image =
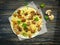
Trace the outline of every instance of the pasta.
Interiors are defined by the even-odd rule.
[[[14,12],[11,17],[11,23],[12,27],[16,34],[16,35],[20,35],[19,34],[25,37],[27,37],[31,38],[33,35],[34,34],[38,31],[42,30],[41,29],[42,21],[42,17],[40,13],[38,11],[31,7],[30,7],[25,6],[21,8]]]

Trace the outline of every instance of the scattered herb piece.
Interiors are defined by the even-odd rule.
[[[45,6],[44,2],[43,4],[42,2],[40,5],[41,8],[44,8]]]
[[[27,32],[28,30],[27,31],[28,27],[27,29],[27,25],[28,24],[24,23],[22,25],[25,31]]]
[[[45,16],[45,19],[48,20],[50,18],[47,16]]]
[[[23,23],[22,26],[24,29],[27,29],[27,24],[25,23]]]
[[[25,11],[23,9],[23,15]]]
[[[17,22],[19,25],[21,21],[18,20]]]
[[[22,34],[23,36],[27,36],[27,35],[24,31]]]
[[[33,20],[38,21],[39,21],[38,17],[37,17]]]

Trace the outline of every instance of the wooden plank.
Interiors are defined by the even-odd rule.
[[[56,24],[56,19],[60,17],[56,17],[57,15],[57,10],[60,11],[59,8],[58,6],[57,8],[58,0],[56,3],[55,0],[45,0],[47,1],[44,0],[40,1],[42,0],[32,0],[37,4],[36,5],[40,6],[38,5],[42,2],[46,4],[46,6],[42,11],[44,12],[48,9],[52,9],[55,17],[55,20],[51,22],[49,22],[48,20],[47,25],[48,32],[42,35],[38,36],[37,36],[34,38],[28,40],[20,41],[19,41],[18,37],[14,34],[10,26],[9,22],[8,17],[11,16],[12,13],[19,7],[24,5],[25,1],[29,2],[33,1],[31,0],[17,0],[19,1],[15,0],[10,0],[6,1],[8,0],[5,1],[1,0],[0,3],[1,4],[0,11],[1,15],[0,16],[0,39],[5,41],[2,42],[6,41],[7,42],[9,41],[14,42],[14,44],[18,45],[23,43],[28,45],[31,44],[29,45],[38,44],[53,44],[54,39],[53,41],[54,37],[54,33],[56,29],[57,31],[56,32],[58,32],[59,29],[60,30],[58,25],[57,27]],[[59,24],[60,21],[58,20],[59,21],[58,24],[59,25],[60,23]],[[9,40],[7,41],[5,40]],[[60,34],[59,33],[59,35],[60,35]],[[56,36],[56,38],[57,38],[57,37]]]

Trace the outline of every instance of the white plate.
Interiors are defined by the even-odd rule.
[[[30,2],[28,6],[33,8],[39,11],[43,18],[43,23],[40,31],[35,33],[31,38],[35,37],[35,36],[43,34],[47,32],[46,23],[46,21],[44,19],[43,14],[40,8],[39,10],[38,10],[35,4],[33,3],[35,2],[31,2],[31,4]],[[17,35],[20,40],[27,39],[29,39],[29,37],[25,37],[19,34],[20,35]],[[18,10],[22,8],[21,6],[19,9],[18,7],[18,9],[14,11],[14,13]],[[11,25],[12,31],[16,34],[13,29],[12,25]],[[11,17],[9,17],[9,20],[11,24],[11,18]],[[12,13],[12,15],[13,15],[13,14]]]

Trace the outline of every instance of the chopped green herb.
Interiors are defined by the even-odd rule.
[[[24,9],[23,12],[24,14]]]
[[[22,25],[24,29],[27,29],[27,25],[28,24],[24,23]]]
[[[38,17],[37,17],[33,20],[38,21],[39,21]]]
[[[23,32],[22,34],[23,36],[27,36],[26,32]]]
[[[50,18],[47,16],[45,16],[45,19],[48,20]]]
[[[17,22],[19,25],[21,21],[18,20]]]
[[[22,25],[25,31],[27,32],[27,25],[28,24],[24,23]]]
[[[44,2],[43,4],[42,2],[40,5],[41,8],[44,8],[45,6]]]

